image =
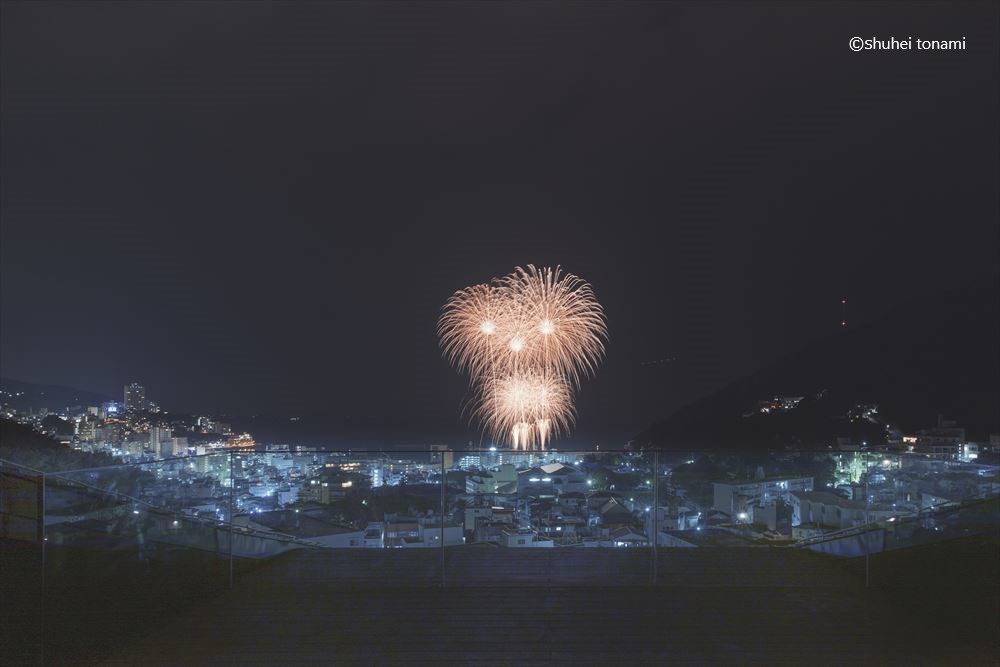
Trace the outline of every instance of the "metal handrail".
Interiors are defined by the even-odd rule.
[[[917,522],[929,516],[942,514],[953,511],[960,511],[979,504],[984,504],[999,498],[1000,494],[993,494],[985,498],[971,497],[961,499],[956,506],[955,501],[948,501],[928,506],[917,511],[891,517],[894,521],[887,519],[881,519],[865,523],[861,525],[842,529],[821,535],[805,538],[789,545],[785,545],[785,548],[796,548],[808,546],[873,531],[882,528],[886,528],[889,524],[899,525]]]
[[[315,548],[331,548],[323,544],[276,531],[262,530],[239,524],[223,519],[215,519],[209,520],[197,516],[184,514],[173,510],[163,508],[141,499],[119,491],[114,491],[95,486],[86,482],[66,477],[64,472],[45,472],[5,459],[0,459],[0,464],[33,472],[39,474],[44,478],[54,478],[104,494],[112,495],[117,499],[123,499],[142,506],[148,512],[176,518],[206,526],[225,527],[231,531],[298,544]],[[109,466],[99,469],[106,469],[112,467],[128,467],[141,464],[123,464],[119,466]]]

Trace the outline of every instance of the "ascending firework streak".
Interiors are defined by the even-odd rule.
[[[574,275],[562,273],[559,267],[538,269],[530,264],[526,269],[518,268],[510,275],[457,291],[446,304],[438,326],[440,342],[445,355],[458,370],[469,374],[474,393],[472,415],[498,442],[507,441],[516,449],[543,448],[550,439],[568,431],[574,421],[573,391],[578,389],[583,377],[593,374],[603,356],[607,330],[603,311],[589,284]]]

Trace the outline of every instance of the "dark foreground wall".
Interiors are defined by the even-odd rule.
[[[435,549],[301,551],[282,557],[273,572],[275,577],[308,578],[320,585],[355,587],[464,586],[639,586],[656,584],[663,586],[823,586],[843,584],[849,578],[840,564],[826,557],[803,550],[772,548],[660,548],[654,570],[653,551],[647,548],[542,548],[520,549],[473,547],[457,547],[443,552]]]

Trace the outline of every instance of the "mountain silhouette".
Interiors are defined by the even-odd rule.
[[[908,432],[935,425],[939,413],[965,427],[968,439],[979,440],[1000,429],[1000,275],[996,274],[910,303],[865,326],[819,341],[674,412],[636,437],[636,444],[666,449],[823,447],[835,443],[837,437],[882,441],[890,430]],[[778,397],[803,397],[793,409],[762,412],[763,402]],[[859,417],[868,406],[878,406],[873,421]]]

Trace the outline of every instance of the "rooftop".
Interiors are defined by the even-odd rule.
[[[277,510],[244,515],[249,521],[277,532],[304,538],[347,533],[359,531],[358,529],[328,521],[304,511],[300,512],[293,510]],[[237,523],[240,517],[236,516]]]
[[[813,479],[814,475],[784,475],[782,476],[772,476],[756,479],[734,480],[719,480],[712,483],[715,484],[733,486],[738,486],[786,481],[798,480]]]
[[[802,500],[848,509],[869,509],[868,504],[863,501],[849,499],[837,494],[825,491],[793,491],[792,495]]]
[[[753,541],[723,529],[707,527],[700,530],[679,530],[661,531],[667,534],[699,547],[746,547],[752,545]]]

